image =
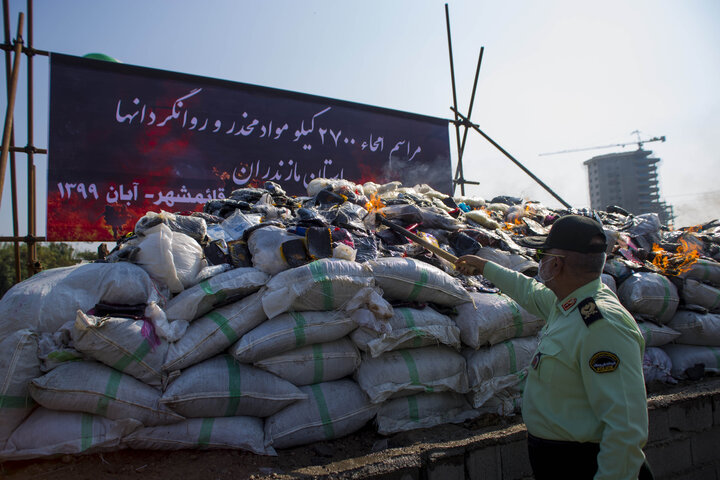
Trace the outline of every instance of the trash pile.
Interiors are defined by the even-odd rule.
[[[632,215],[614,206],[605,211],[556,210],[517,198],[450,197],[421,184],[409,189],[397,183],[358,185],[342,180],[314,179],[305,197],[290,197],[275,183],[235,190],[229,198],[209,202],[200,213],[147,213],[104,260],[41,272],[9,290],[0,303],[0,461],[121,449],[240,449],[271,456],[279,449],[342,437],[373,421],[381,435],[446,423],[460,423],[486,413],[511,415],[519,411],[524,379],[543,324],[481,276],[462,276],[447,262],[378,221],[378,214],[455,256],[473,253],[532,277],[537,274],[536,252],[518,243],[523,236],[545,234],[556,219],[570,213],[594,217],[604,225],[609,247],[603,279],[637,320],[647,344],[644,365],[646,381],[671,383],[720,371],[720,224],[716,221],[695,228],[672,230],[660,224],[656,214]]]

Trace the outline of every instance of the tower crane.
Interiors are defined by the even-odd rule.
[[[658,141],[665,142],[666,138],[665,136],[655,137],[644,140],[640,138],[640,131],[636,130],[630,133],[637,135],[637,141],[600,146],[571,149],[553,152],[543,153],[539,154],[539,156],[544,156],[568,153],[592,150],[617,147],[624,147],[628,145],[637,144],[638,150],[642,149],[643,144]]]

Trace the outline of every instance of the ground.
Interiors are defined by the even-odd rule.
[[[215,480],[312,478],[326,475],[333,476],[334,472],[346,472],[366,463],[370,454],[374,462],[383,461],[383,455],[392,456],[395,463],[405,453],[409,459],[416,453],[427,449],[429,444],[450,441],[512,426],[521,422],[519,417],[505,418],[489,415],[461,425],[448,425],[385,436],[376,433],[372,425],[339,440],[278,451],[278,457],[260,456],[245,452],[224,450],[208,451],[187,450],[170,452],[125,450],[81,456],[66,455],[55,459],[6,462],[0,465],[0,478],[18,480],[70,479],[77,480],[125,480],[152,479]],[[697,382],[688,382],[675,386],[655,385],[648,388],[649,396],[662,395],[679,396],[716,386],[720,381],[720,377],[713,377]]]

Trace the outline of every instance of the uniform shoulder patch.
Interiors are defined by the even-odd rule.
[[[619,357],[614,353],[607,351],[599,351],[592,356],[589,362],[590,368],[597,373],[608,373],[616,370],[620,363]]]
[[[594,322],[603,318],[601,313],[592,297],[590,297],[585,299],[578,304],[578,310],[580,313],[586,326],[590,326]]]

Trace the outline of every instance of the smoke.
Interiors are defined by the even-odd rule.
[[[695,195],[684,196],[679,200],[669,202],[673,207],[675,218],[674,224],[676,228],[703,224],[715,219],[720,219],[720,195],[716,192],[709,192]]]

